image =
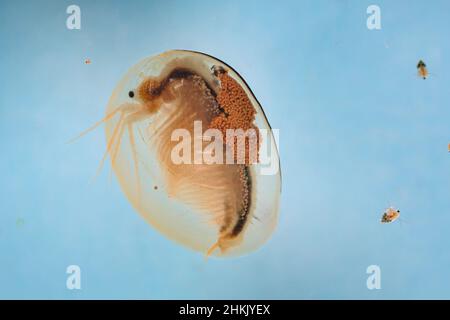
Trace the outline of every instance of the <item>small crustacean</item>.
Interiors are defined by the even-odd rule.
[[[281,175],[279,169],[279,156],[272,130],[261,106],[242,77],[227,64],[211,56],[198,52],[175,50],[146,58],[131,68],[118,83],[110,98],[104,118],[84,132],[80,136],[105,123],[106,139],[106,149],[101,164],[109,154],[114,172],[124,193],[138,213],[155,228],[168,237],[192,249],[214,256],[236,256],[256,250],[270,237],[277,223],[281,186]],[[267,162],[274,169],[272,173],[263,172]]]
[[[386,209],[382,216],[381,221],[381,223],[390,223],[396,220],[400,217],[400,210],[398,210],[392,207],[388,207],[390,208]]]
[[[423,78],[425,80],[428,76],[429,73],[428,72],[426,64],[421,60],[417,64],[418,76]]]

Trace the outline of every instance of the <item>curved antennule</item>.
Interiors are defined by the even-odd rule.
[[[113,111],[105,116],[105,117],[96,123],[92,126],[82,132],[77,136],[66,142],[68,144],[72,143],[88,133],[95,129],[101,124],[111,119],[117,112],[121,110],[121,107],[119,107]]]

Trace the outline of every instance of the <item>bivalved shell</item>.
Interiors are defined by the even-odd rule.
[[[245,82],[232,68],[214,57],[198,52],[175,50],[144,59],[129,69],[113,92],[106,109],[106,137],[113,169],[123,191],[132,205],[146,221],[167,237],[194,250],[216,256],[238,256],[259,248],[271,235],[277,223],[281,185],[281,174],[279,168],[279,158],[274,136],[262,108]],[[177,129],[194,135],[195,121],[201,121],[203,133],[209,128],[225,133],[226,129],[254,129],[261,134],[258,147],[266,143],[268,150],[260,148],[256,159],[247,158],[239,164],[174,163],[173,157],[176,146],[180,144],[180,139],[174,141],[173,136]],[[270,164],[262,163],[260,154],[270,152]],[[188,154],[180,151],[179,155],[190,155],[193,160],[195,156],[195,150]],[[268,167],[277,167],[268,174],[263,171]],[[201,141],[202,148],[210,142]],[[223,151],[231,147],[225,143]]]

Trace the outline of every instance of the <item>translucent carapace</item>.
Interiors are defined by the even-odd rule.
[[[209,255],[222,256],[237,256],[257,249],[270,237],[276,225],[278,215],[281,186],[281,178],[278,153],[274,134],[259,103],[243,79],[232,68],[216,58],[198,52],[175,50],[145,59],[129,69],[113,92],[108,104],[105,117],[101,122],[106,124],[107,153],[110,157],[113,169],[123,191],[135,209],[155,228],[168,237],[186,246]]]
[[[400,210],[396,209],[392,207],[388,207],[390,208],[386,209],[382,216],[381,221],[383,223],[390,223],[396,220],[400,217]]]

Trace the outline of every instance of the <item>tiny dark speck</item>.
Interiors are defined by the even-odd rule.
[[[129,91],[128,95],[129,95],[130,98],[133,98],[134,96],[134,92],[133,91]]]

